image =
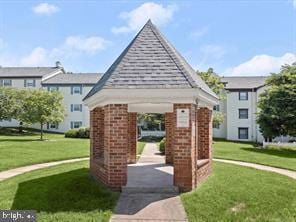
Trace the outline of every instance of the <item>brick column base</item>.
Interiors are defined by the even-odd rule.
[[[120,190],[122,186],[126,185],[127,179],[127,159],[128,137],[128,119],[127,104],[119,104],[113,105],[107,105],[102,108],[97,108],[92,111],[90,116],[91,138],[91,148],[90,171],[94,178],[99,180],[107,186],[115,190]],[[97,157],[99,152],[99,158],[95,158]]]
[[[197,159],[198,165],[197,163],[196,179],[196,183],[199,184],[209,176],[212,172],[212,111],[205,107],[202,107],[197,110],[198,133],[198,146]],[[203,164],[198,164],[201,163]]]
[[[174,104],[173,123],[173,134],[174,139],[173,150],[174,156],[173,154],[174,170],[174,185],[179,187],[180,191],[191,191],[196,185],[196,178],[195,180],[196,172],[196,112],[196,108],[194,104]],[[183,111],[188,111],[189,125],[185,127],[186,126],[177,126],[177,116],[178,110]]]

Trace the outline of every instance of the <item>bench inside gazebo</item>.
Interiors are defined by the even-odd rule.
[[[174,166],[174,184],[182,191],[189,191],[194,188],[211,173],[212,165],[211,145],[212,141],[212,108],[218,101],[217,97],[201,79],[184,59],[160,32],[150,20],[149,20],[84,99],[85,103],[90,110],[91,144],[90,169],[92,176],[99,180],[112,189],[120,190],[127,182],[127,164],[136,162],[137,128],[137,113],[165,113],[166,145],[165,151],[166,162]]]

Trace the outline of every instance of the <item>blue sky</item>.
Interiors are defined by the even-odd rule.
[[[278,71],[282,64],[296,62],[296,0],[286,0],[234,1],[0,1],[0,66],[53,66],[56,60],[61,61],[67,71],[78,72],[104,72],[111,64],[149,18],[156,24],[161,31],[195,69],[205,70],[209,67],[213,67],[215,71],[222,75],[265,75],[269,73]]]

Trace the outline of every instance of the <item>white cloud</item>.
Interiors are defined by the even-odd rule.
[[[68,36],[65,41],[64,46],[66,49],[82,51],[84,51],[88,53],[96,53],[97,51],[104,50],[110,43],[110,41],[108,41],[101,37],[97,36],[86,37],[78,36]]]
[[[39,66],[46,65],[47,61],[48,52],[43,48],[41,47],[37,47],[33,49],[31,53],[25,56],[21,59],[20,64],[24,66]]]
[[[37,47],[32,50],[28,55],[26,55],[20,59],[20,65],[27,66],[38,66],[49,65],[53,64],[53,62],[58,60],[61,61],[71,58],[87,54],[88,55],[92,55],[104,49],[112,43],[99,36],[84,37],[80,36],[68,36],[65,40],[60,46],[55,48],[49,49],[45,49],[41,47]]]
[[[291,0],[292,5],[295,10],[296,8],[296,0]]]
[[[263,75],[268,75],[272,72],[278,72],[283,64],[291,64],[296,61],[296,54],[290,53],[285,53],[283,56],[277,57],[266,55],[257,55],[250,59],[250,60],[243,63],[237,66],[226,69],[223,73],[223,75],[232,76],[242,76]]]
[[[124,26],[118,27],[113,27],[111,31],[116,34],[121,33],[131,32],[139,30],[147,21],[149,18],[153,22],[159,26],[165,25],[166,24],[172,20],[174,14],[177,9],[177,7],[175,4],[171,4],[166,6],[152,2],[146,2],[141,5],[137,8],[129,12],[123,12],[120,14],[120,18],[124,19],[128,23]]]
[[[37,5],[32,8],[33,12],[39,15],[49,15],[55,13],[59,11],[59,8],[56,6],[51,4],[45,3],[41,3]]]

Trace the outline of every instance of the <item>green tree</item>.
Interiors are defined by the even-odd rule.
[[[39,123],[41,132],[40,135],[40,139],[43,140],[43,125],[46,123],[61,123],[64,119],[64,114],[63,95],[59,92],[50,92],[43,90],[29,90],[24,100],[23,107],[23,112],[18,116],[18,120],[30,124]]]
[[[213,68],[209,68],[206,72],[201,71],[197,71],[197,73],[213,91],[213,92],[217,94],[220,100],[224,100],[225,98],[224,91],[224,85],[221,81],[221,78],[214,72]]]
[[[213,91],[213,92],[217,94],[220,100],[225,100],[224,85],[221,81],[221,78],[214,72],[213,68],[209,68],[206,72],[201,71],[197,71],[197,73]],[[220,124],[224,121],[224,116],[222,112],[218,111],[214,111],[213,114],[213,123]]]
[[[7,120],[11,120],[13,117],[14,112],[15,108],[14,108],[16,104],[15,103],[15,95],[16,91],[14,88],[6,87],[0,87],[0,121]]]
[[[284,136],[288,135],[292,136],[296,136],[296,62],[292,65],[288,65],[282,66],[281,70],[278,74],[274,73],[266,80],[266,88],[264,92],[260,95],[258,104],[260,111],[257,117],[257,121],[260,127],[260,130],[264,137],[269,140],[277,136]]]
[[[17,119],[18,115],[22,112],[22,106],[26,92],[25,90],[22,90],[10,87],[0,87],[0,120],[6,120]]]
[[[152,129],[159,128],[160,124],[162,127],[164,124],[164,120],[165,118],[163,114],[151,113],[147,113],[143,114],[139,114],[138,117],[138,121],[141,122],[145,122],[147,124],[147,128],[151,130]]]

